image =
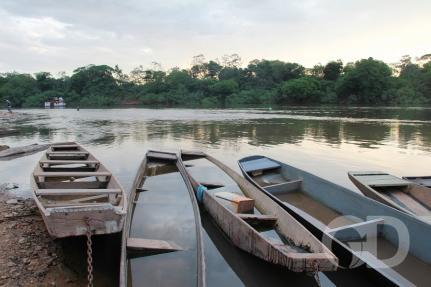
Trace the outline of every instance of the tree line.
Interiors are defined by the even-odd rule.
[[[194,56],[190,69],[173,68],[165,72],[157,62],[149,69],[140,66],[125,74],[118,66],[112,67],[105,65],[91,65],[77,68],[70,76],[63,73],[55,78],[50,72],[40,72],[33,75],[13,72],[0,74],[0,100],[11,100],[13,107],[42,107],[44,102],[55,97],[63,97],[69,107],[110,107],[130,104],[151,106],[218,107],[290,105],[367,105],[422,106],[431,104],[431,53],[414,60],[409,56],[404,56],[398,64],[389,65],[381,61],[371,58],[345,64],[340,61],[332,61],[324,65],[319,64],[311,68],[306,68],[300,64],[275,60],[254,60],[242,67],[240,57],[236,54],[224,56],[221,60],[207,61],[203,55]]]

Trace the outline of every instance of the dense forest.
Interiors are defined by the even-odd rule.
[[[56,97],[63,97],[69,107],[93,107],[116,106],[131,104],[151,106],[219,107],[295,105],[375,105],[414,106],[431,105],[431,53],[414,60],[408,56],[404,56],[399,63],[390,65],[372,58],[363,59],[353,63],[344,64],[339,60],[330,62],[325,65],[318,64],[309,69],[299,64],[274,60],[253,60],[246,67],[242,66],[241,59],[237,54],[223,56],[221,60],[206,61],[203,55],[194,56],[190,69],[173,68],[168,71],[163,71],[159,63],[153,63],[152,68],[144,69],[141,65],[128,74],[123,72],[118,66],[112,67],[105,65],[90,65],[78,68],[70,76],[63,73],[55,77],[50,72],[40,72],[33,75],[13,72],[0,74],[0,98],[2,102],[9,99],[13,107],[43,107],[44,101]]]

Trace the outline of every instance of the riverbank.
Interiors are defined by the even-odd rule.
[[[85,281],[81,279],[70,269],[64,263],[64,259],[62,249],[60,245],[49,237],[42,219],[36,206],[32,199],[24,199],[18,198],[9,192],[15,186],[12,184],[0,184],[0,267],[0,286],[68,286],[72,287],[85,285]]]

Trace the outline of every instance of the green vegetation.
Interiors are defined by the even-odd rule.
[[[112,67],[105,65],[91,65],[75,69],[71,76],[64,74],[54,78],[48,71],[34,74],[5,73],[0,75],[0,101],[9,99],[14,107],[42,107],[45,100],[55,97],[63,97],[69,107],[79,106],[86,107],[116,106],[124,104],[138,104],[155,106],[226,107],[245,105],[261,106],[280,105],[316,105],[320,104],[345,105],[431,105],[431,54],[423,56],[413,63],[409,56],[404,56],[397,65],[390,66],[383,62],[371,58],[344,65],[341,61],[334,61],[308,69],[296,63],[291,63],[274,60],[253,60],[245,67],[241,67],[241,58],[236,54],[222,57],[222,61],[206,61],[203,55],[194,56],[191,69],[172,68],[169,72],[162,71],[159,64],[155,63],[153,69],[144,69],[141,65],[128,74],[124,73],[118,66]]]

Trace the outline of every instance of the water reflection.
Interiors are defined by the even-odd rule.
[[[399,148],[412,148],[424,151],[431,152],[431,122],[425,121],[430,113],[428,110],[420,111],[414,110],[405,117],[411,117],[416,114],[420,114],[420,123],[397,119],[382,121],[375,119],[371,121],[360,121],[365,118],[352,119],[328,118],[327,112],[319,111],[309,111],[317,118],[309,119],[306,115],[301,118],[282,117],[278,114],[257,112],[253,114],[255,118],[240,119],[223,120],[226,115],[221,111],[216,120],[209,121],[204,119],[194,120],[175,119],[175,110],[171,111],[173,119],[159,120],[140,118],[142,113],[139,109],[129,112],[136,115],[132,118],[122,118],[120,113],[127,113],[127,110],[118,110],[118,113],[111,112],[106,114],[106,118],[85,118],[90,111],[82,111],[78,114],[67,111],[63,114],[57,113],[50,116],[46,115],[32,114],[9,125],[20,130],[20,134],[12,137],[8,140],[19,141],[34,138],[48,142],[59,136],[71,136],[84,143],[112,145],[129,140],[137,142],[150,141],[155,138],[176,140],[189,139],[203,144],[214,145],[219,145],[224,142],[262,146],[274,146],[282,144],[299,144],[305,140],[311,140],[322,144],[338,147],[343,143],[353,144],[363,148],[378,148],[386,145],[395,146]],[[266,118],[271,115],[275,118]],[[362,113],[369,114],[362,110]],[[320,121],[317,115],[321,116]],[[79,116],[84,115],[84,119]]]
[[[0,120],[0,127],[17,128],[21,133],[0,138],[0,143],[12,146],[60,141],[79,141],[111,170],[125,188],[129,190],[139,164],[148,149],[176,150],[181,149],[201,149],[222,160],[230,167],[239,170],[236,162],[239,158],[252,154],[262,154],[288,163],[344,186],[355,189],[346,176],[347,170],[385,170],[396,175],[431,175],[429,160],[431,153],[431,109],[361,109],[295,108],[297,109],[268,111],[256,110],[120,109],[106,110],[23,110],[26,114],[15,120]],[[203,218],[206,231],[206,251],[209,259],[207,273],[209,285],[226,282],[228,286],[263,286],[272,280],[273,285],[281,285],[292,279],[278,270],[265,267],[261,261],[250,259],[249,255],[232,248],[223,236],[210,221]],[[29,177],[41,153],[5,162],[0,161],[0,183],[15,182],[20,186],[18,193],[23,196],[31,196]],[[327,275],[334,284],[339,285],[349,281],[360,282],[361,277],[342,272]],[[312,277],[298,278],[296,282],[304,280],[309,282]]]

